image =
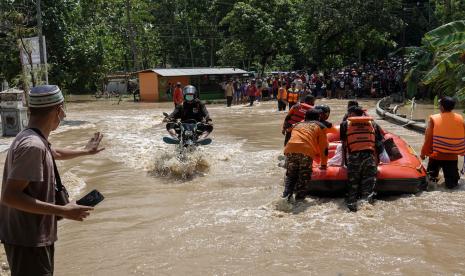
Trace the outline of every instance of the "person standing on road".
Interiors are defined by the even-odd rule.
[[[253,106],[253,104],[256,98],[257,92],[258,94],[258,89],[256,85],[256,81],[254,80],[252,80],[250,85],[247,88],[247,94],[249,98],[249,106]]]
[[[437,181],[440,169],[442,169],[444,174],[446,188],[452,189],[457,187],[460,178],[458,170],[458,155],[465,155],[465,129],[463,117],[459,114],[451,111],[455,108],[456,100],[450,97],[444,97],[439,101],[440,113],[430,116],[429,122],[425,134],[425,140],[421,152],[421,159],[424,160],[427,156],[429,157],[427,169],[428,175],[433,181]]]
[[[285,81],[281,81],[280,83],[280,87],[277,93],[278,111],[284,111],[286,110],[287,100],[287,94],[286,83]]]
[[[230,81],[229,79],[225,87],[225,95],[227,102],[227,107],[231,107],[232,101],[233,101],[234,89],[231,79]]]
[[[300,90],[296,87],[296,83],[293,82],[290,89],[288,89],[287,97],[288,107],[289,105],[289,110],[291,109],[293,105],[297,104],[299,102],[300,94]]]
[[[174,105],[175,107],[183,104],[183,91],[180,82],[177,82],[176,87],[173,94],[173,99]]]
[[[241,85],[239,80],[237,79],[233,82],[234,92],[234,96],[233,101],[235,105],[239,105],[242,96],[241,93]]]
[[[54,244],[57,240],[57,221],[59,217],[82,222],[93,208],[78,205],[74,202],[69,203],[57,201],[60,193],[57,188],[61,187],[61,181],[54,160],[64,160],[86,155],[96,154],[105,148],[98,148],[103,136],[97,132],[83,150],[60,149],[52,147],[48,141],[49,134],[57,128],[62,120],[66,117],[63,107],[64,98],[58,86],[51,85],[33,87],[29,93],[30,120],[27,128],[19,133],[11,144],[5,161],[0,203],[0,239],[4,245],[10,269],[12,275],[53,275],[54,263]]]

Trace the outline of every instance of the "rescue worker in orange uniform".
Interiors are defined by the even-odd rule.
[[[288,89],[287,94],[287,100],[289,108],[289,110],[291,109],[293,105],[297,104],[299,101],[300,95],[300,91],[297,87],[296,89],[296,83],[293,82],[291,85],[291,88]]]
[[[295,200],[303,200],[307,193],[307,189],[311,179],[313,160],[316,156],[320,156],[320,169],[326,169],[328,154],[328,143],[324,129],[325,127],[319,122],[320,110],[308,110],[305,115],[305,121],[296,124],[292,132],[291,137],[284,150],[286,158],[286,173],[285,188],[282,197],[289,200],[295,192]]]
[[[179,82],[177,82],[176,87],[173,94],[173,99],[174,105],[175,107],[183,104],[183,91],[181,87],[181,83]]]
[[[442,168],[445,180],[445,186],[450,189],[457,187],[460,178],[458,170],[458,155],[464,155],[465,151],[465,128],[462,116],[452,111],[455,108],[456,100],[450,97],[444,97],[439,101],[440,109],[440,114],[430,115],[429,123],[425,135],[425,140],[421,152],[421,159],[424,160],[427,156],[429,157],[427,171],[430,179],[437,182],[439,171]]]
[[[341,123],[340,128],[340,138],[343,144],[343,149],[346,156],[346,162],[348,174],[348,191],[346,201],[348,209],[353,212],[357,212],[357,200],[360,198],[373,204],[375,195],[374,190],[376,182],[377,167],[378,163],[377,153],[381,153],[384,149],[382,132],[379,126],[375,123],[371,117],[363,116],[364,112],[361,107],[355,106],[349,109],[349,116],[348,120]]]
[[[287,95],[286,82],[284,81],[282,81],[279,83],[280,87],[277,93],[278,111],[284,111],[286,110],[287,100]]]
[[[311,109],[312,109],[314,104],[315,100],[314,96],[308,94],[305,98],[303,103],[295,104],[290,108],[288,113],[284,120],[282,129],[282,133],[285,137],[284,145],[286,145],[289,140],[291,136],[291,132],[293,127],[296,123],[304,121],[306,112]]]

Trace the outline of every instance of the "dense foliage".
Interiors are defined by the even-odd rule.
[[[408,53],[412,66],[406,78],[409,82],[416,83],[420,82],[431,87],[437,94],[456,95],[461,101],[465,100],[465,21],[456,21],[444,25],[425,34],[421,47],[415,47],[407,48]]]
[[[348,63],[368,61],[383,57],[403,45],[412,46],[420,45],[421,39],[426,32],[448,22],[465,18],[465,5],[463,0],[352,0],[186,0],[83,0],[77,1],[41,0],[43,31],[47,41],[50,83],[55,83],[72,92],[86,92],[98,90],[104,76],[110,72],[123,71],[129,72],[151,67],[182,67],[233,66],[255,71],[305,69],[313,68],[324,69],[341,66]],[[1,0],[0,5],[0,81],[5,79],[14,85],[19,83],[21,78],[21,65],[19,60],[18,39],[37,35],[36,0]]]

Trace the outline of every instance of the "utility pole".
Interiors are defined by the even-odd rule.
[[[36,14],[37,19],[38,36],[39,44],[39,48],[40,64],[39,68],[44,70],[45,80],[46,84],[48,84],[48,77],[47,64],[45,63],[44,48],[44,42],[42,32],[42,26],[41,5],[41,0],[36,0],[36,5],[37,15]],[[42,78],[42,72],[40,72],[40,78]],[[31,66],[31,70],[33,70],[32,65]]]

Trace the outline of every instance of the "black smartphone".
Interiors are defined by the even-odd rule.
[[[104,200],[104,196],[98,191],[94,189],[94,190],[89,193],[80,199],[75,202],[79,205],[94,207],[99,203]]]

